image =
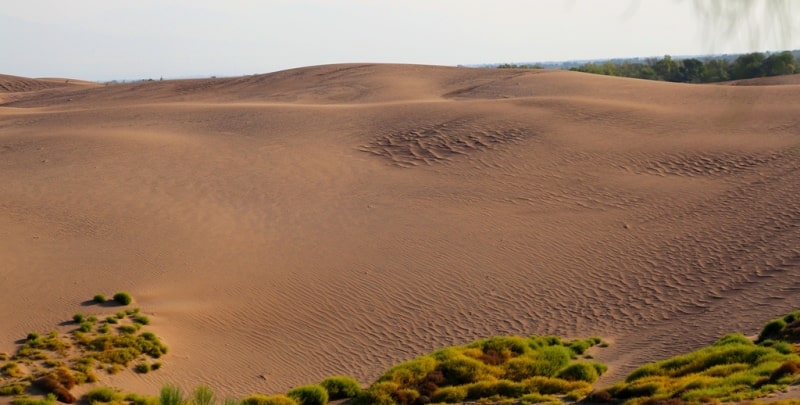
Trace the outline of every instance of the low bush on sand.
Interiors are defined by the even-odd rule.
[[[98,370],[106,370],[110,375],[131,368],[140,374],[161,368],[161,363],[151,363],[150,359],[160,358],[167,353],[167,347],[154,333],[139,330],[150,321],[136,309],[129,312],[121,312],[122,317],[114,314],[100,316],[94,315],[75,314],[70,321],[61,324],[75,329],[68,331],[52,331],[46,334],[31,332],[22,340],[14,354],[10,356],[4,355],[4,360],[0,362],[0,395],[20,396],[19,402],[48,400],[21,396],[33,385],[40,392],[50,395],[61,403],[72,403],[77,400],[70,391],[77,385],[96,382]],[[94,396],[104,392],[92,390]],[[119,324],[114,328],[108,327],[113,323]],[[103,318],[102,323],[97,317]]]
[[[649,401],[679,400],[684,403],[717,402],[738,402],[766,396],[800,380],[800,357],[795,346],[786,341],[774,340],[791,338],[791,332],[787,333],[786,328],[790,325],[782,317],[766,323],[756,343],[741,334],[728,334],[712,345],[690,353],[653,363],[647,364],[635,370],[622,382],[604,390],[615,401],[623,401],[627,404],[640,404]],[[796,313],[787,315],[793,322],[797,321]]]
[[[133,300],[132,296],[129,293],[125,292],[119,292],[115,294],[114,293],[113,300],[116,302],[121,305],[129,305]]]
[[[330,400],[336,400],[346,398],[352,398],[358,395],[361,391],[361,386],[354,378],[346,376],[332,376],[334,377],[329,377],[323,380],[320,384],[327,392]]]
[[[301,405],[326,405],[329,399],[327,391],[321,385],[304,385],[290,390],[286,395],[294,400]]]

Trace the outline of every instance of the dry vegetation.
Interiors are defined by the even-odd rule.
[[[54,395],[57,400],[71,404],[77,399],[69,392],[76,385],[99,382],[101,374],[115,374],[128,369],[143,374],[160,368],[162,363],[157,360],[167,353],[167,346],[152,332],[142,330],[143,326],[149,324],[149,318],[140,313],[139,308],[129,308],[99,319],[105,315],[97,314],[93,315],[75,314],[70,322],[64,322],[73,328],[69,331],[54,330],[43,335],[33,332],[29,333],[12,356],[4,355],[0,358],[4,363],[0,369],[0,395],[16,396],[31,392],[33,387],[42,392]],[[126,298],[125,303],[132,302]]]

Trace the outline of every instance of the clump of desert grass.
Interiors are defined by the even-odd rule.
[[[595,394],[610,401],[628,404],[643,404],[655,401],[671,401],[677,403],[738,402],[764,397],[800,381],[800,347],[796,344],[800,335],[796,333],[800,316],[800,312],[793,312],[782,318],[773,319],[765,325],[757,340],[753,341],[739,333],[726,335],[711,346],[665,360],[645,365],[633,371],[624,381]]]
[[[142,314],[138,308],[130,308],[124,311],[101,316],[78,313],[62,325],[74,325],[72,330],[52,331],[45,334],[30,332],[11,356],[4,354],[0,363],[0,396],[17,396],[18,402],[49,402],[48,398],[35,398],[23,395],[32,387],[52,396],[53,400],[71,404],[77,400],[69,391],[77,385],[98,382],[98,371],[113,374],[129,369],[143,374],[161,369],[162,363],[152,361],[160,358],[168,352],[167,346],[152,332],[140,330],[151,322],[149,318]]]
[[[561,397],[575,400],[585,397],[591,390],[591,383],[607,370],[606,365],[577,359],[589,349],[602,343],[602,339],[596,338],[566,341],[554,336],[535,336],[529,337],[503,336],[480,340],[463,346],[449,347],[398,365],[388,370],[377,381],[354,399],[354,404],[371,404],[378,403],[408,405],[422,403],[458,403],[468,401],[492,401],[521,400],[524,396],[528,402],[538,399],[556,400]]]

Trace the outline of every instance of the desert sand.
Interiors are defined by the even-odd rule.
[[[389,366],[440,347],[500,334],[557,334],[566,337],[602,336],[612,344],[597,355],[612,367],[603,381],[616,381],[636,366],[708,344],[727,332],[757,333],[763,323],[800,305],[800,76],[744,86],[672,84],[559,71],[469,69],[431,66],[350,64],[310,67],[247,77],[102,85],[61,79],[39,80],[0,75],[0,351],[10,352],[29,331],[47,332],[77,312],[93,310],[80,304],[95,294],[129,290],[170,348],[162,370],[148,374],[100,375],[103,384],[154,395],[165,381],[189,388],[206,382],[222,396],[278,392],[334,374],[350,374],[367,385]]]

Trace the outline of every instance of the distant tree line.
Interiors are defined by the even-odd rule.
[[[574,67],[569,70],[598,74],[673,82],[700,83],[719,82],[723,81],[792,74],[800,72],[798,61],[791,52],[785,51],[778,53],[765,54],[759,52],[744,54],[732,60],[723,58],[710,58],[702,60],[695,58],[677,60],[668,55],[660,59],[648,59],[644,63],[627,61],[620,63],[606,62],[601,64],[595,63],[589,63]]]
[[[496,66],[497,68],[502,69],[543,69],[543,66],[542,66],[538,64],[520,64],[504,63]]]

